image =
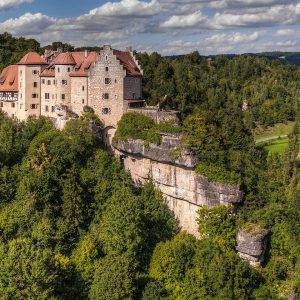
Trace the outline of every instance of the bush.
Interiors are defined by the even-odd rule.
[[[239,184],[241,183],[241,179],[240,174],[237,173],[233,171],[228,171],[226,170],[222,167],[218,165],[209,164],[203,163],[199,163],[195,169],[196,173],[205,176],[208,180],[221,183],[228,184]]]

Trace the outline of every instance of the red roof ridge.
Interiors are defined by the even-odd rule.
[[[61,53],[56,57],[52,63],[52,64],[57,65],[76,65],[76,62],[71,52],[64,52],[62,53]]]
[[[21,65],[46,65],[48,64],[38,53],[34,52],[30,52],[23,56],[23,58],[16,64]]]

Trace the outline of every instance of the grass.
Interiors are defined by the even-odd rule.
[[[260,143],[257,144],[263,146],[269,151],[269,154],[274,153],[278,153],[280,154],[284,153],[284,152],[288,145],[288,138],[280,138],[269,141]]]
[[[255,140],[257,140],[270,137],[275,136],[289,135],[292,131],[295,124],[295,122],[292,122],[290,121],[286,123],[278,123],[271,127],[264,127],[260,126],[256,127],[253,133],[254,135]]]

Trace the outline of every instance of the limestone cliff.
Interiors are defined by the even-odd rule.
[[[197,219],[197,211],[201,206],[206,205],[210,207],[220,204],[225,204],[230,203],[235,204],[242,201],[243,194],[239,188],[239,186],[222,184],[208,181],[205,177],[195,173],[193,169],[197,162],[196,157],[183,146],[181,137],[170,135],[162,135],[162,140],[161,145],[150,144],[147,148],[142,140],[131,140],[127,141],[113,142],[114,148],[118,150],[118,154],[122,159],[125,169],[129,171],[135,183],[141,185],[147,180],[152,179],[154,183],[162,192],[169,207],[178,219],[182,229],[187,231],[192,234],[198,236],[196,217]],[[172,153],[171,149],[177,149],[176,156]]]

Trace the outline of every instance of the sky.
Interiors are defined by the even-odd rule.
[[[18,37],[34,38],[43,45],[58,41],[66,42],[76,46],[101,46],[107,43],[120,50],[132,45],[134,50],[151,52],[156,51],[164,55],[185,54],[197,50],[202,55],[229,53],[240,53],[272,51],[300,51],[300,1],[290,0],[157,0],[120,0],[116,1],[94,0],[0,0],[0,33],[8,32]]]

